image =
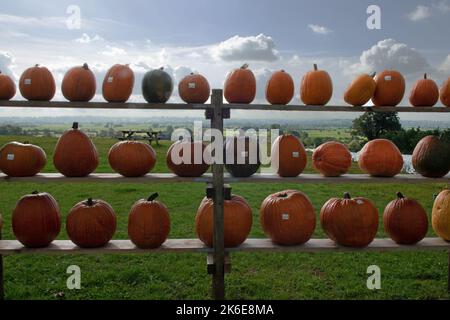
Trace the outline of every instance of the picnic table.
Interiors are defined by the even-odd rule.
[[[122,133],[122,137],[117,138],[122,141],[133,140],[133,141],[144,140],[149,141],[150,146],[154,140],[158,146],[159,144],[159,139],[160,141],[159,135],[162,133],[158,131],[150,131],[128,130],[122,130],[121,133]]]

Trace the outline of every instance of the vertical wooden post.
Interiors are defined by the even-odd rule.
[[[450,250],[448,253],[448,293],[450,293]]]
[[[0,301],[3,301],[5,297],[4,292],[4,282],[3,265],[3,255],[0,254]],[[0,222],[0,241],[2,238],[1,221]],[[1,215],[0,218],[1,220]]]

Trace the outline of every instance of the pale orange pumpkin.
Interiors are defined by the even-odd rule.
[[[374,79],[376,73],[371,74],[373,75],[363,74],[358,76],[350,85],[345,91],[344,98],[345,102],[351,105],[356,106],[362,106],[366,104],[373,97],[376,87],[376,83]]]
[[[424,78],[417,81],[416,82],[413,87],[410,95],[409,100],[412,106],[417,107],[432,107],[438,102],[439,98],[439,89],[436,83],[432,80],[427,78],[427,74],[425,72]]]
[[[359,160],[358,163],[360,168],[364,171],[373,176],[388,177],[392,177],[400,173],[403,167],[404,161],[401,152],[395,144],[386,139],[376,139],[367,143],[360,152]]]
[[[309,105],[326,105],[330,100],[332,96],[333,92],[333,87],[332,80],[330,76],[326,71],[322,70],[318,70],[317,64],[314,64],[314,70],[307,73],[303,78],[301,84],[301,99],[304,104]]]
[[[405,80],[401,73],[397,71],[393,70],[386,70],[376,75],[375,80],[376,84],[376,88],[372,100],[373,104],[378,107],[389,106],[395,106],[399,104],[402,100],[404,96],[405,92]]]
[[[256,79],[252,71],[248,68],[248,64],[244,64],[240,69],[236,69],[229,73],[225,82],[224,93],[225,98],[229,103],[242,104],[249,104],[255,99],[256,93]]]
[[[443,105],[447,107],[450,107],[450,76],[444,83],[440,91],[440,98]]]
[[[267,83],[266,90],[266,98],[269,103],[272,104],[286,105],[291,101],[294,95],[294,82],[292,78],[288,73],[283,70],[281,70],[273,73],[271,77]]]
[[[180,97],[184,102],[189,103],[194,103],[203,104],[209,99],[211,91],[210,86],[208,81],[203,75],[197,74],[192,73],[181,80],[178,89]]]
[[[351,166],[352,162],[352,157],[350,152],[348,148],[343,144],[338,142],[331,141],[323,144],[316,148],[312,156],[313,162],[314,167],[323,175],[327,177],[336,177],[341,175],[347,173]]]

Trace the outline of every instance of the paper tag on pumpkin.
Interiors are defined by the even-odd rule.
[[[289,220],[290,219],[290,215],[286,213],[282,214],[282,220],[285,221]]]
[[[393,78],[389,75],[388,75],[384,77],[384,80],[387,81],[391,81],[392,79]]]
[[[300,153],[298,152],[293,152],[292,155],[293,158],[299,158],[300,157]]]
[[[14,154],[7,154],[7,160],[9,161],[13,161],[15,157]]]
[[[25,85],[31,85],[32,81],[31,79],[25,79],[24,82]]]
[[[196,83],[188,83],[188,88],[191,89],[195,89],[196,87]]]
[[[110,83],[112,83],[114,79],[114,77],[108,77],[108,78],[107,82]]]
[[[358,200],[355,202],[359,205],[365,204],[364,203],[364,201],[362,200]]]

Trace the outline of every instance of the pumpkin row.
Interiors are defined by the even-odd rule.
[[[405,93],[405,80],[401,73],[395,70],[386,70],[378,74],[361,74],[349,85],[344,94],[344,99],[349,105],[362,106],[371,100],[375,106],[397,106],[402,100]],[[54,97],[56,89],[55,81],[51,73],[47,68],[36,65],[23,73],[19,81],[19,88],[23,97],[29,100],[38,100],[49,101]],[[94,74],[85,63],[83,66],[71,68],[64,76],[61,89],[64,97],[70,101],[90,101],[96,94],[96,80]],[[225,99],[230,103],[250,104],[256,97],[256,78],[246,63],[241,68],[231,71],[226,78],[224,89]],[[134,73],[129,66],[116,64],[107,72],[103,82],[102,91],[104,99],[109,102],[126,102],[130,97],[133,90],[135,79]],[[333,93],[333,84],[330,76],[326,71],[320,70],[314,63],[314,69],[306,74],[301,81],[301,101],[308,105],[325,105],[331,100]],[[409,99],[412,106],[429,107],[433,106],[440,100],[445,106],[450,107],[450,77],[443,85],[440,91],[436,83],[425,75],[423,79],[418,80],[412,88]],[[166,103],[172,95],[174,84],[170,75],[161,68],[147,72],[142,81],[142,93],[146,101],[150,103]],[[285,105],[291,102],[294,96],[294,80],[284,69],[273,73],[266,86],[266,98],[269,103]],[[202,75],[192,73],[180,81],[178,88],[179,94],[182,100],[188,103],[205,103],[210,97],[210,86],[207,79]],[[9,76],[0,74],[0,100],[8,100],[13,98],[16,93],[16,85]]]
[[[265,233],[274,243],[282,245],[299,245],[308,242],[316,229],[316,215],[312,203],[304,193],[294,190],[287,190],[270,195],[262,202],[260,210],[260,222]],[[373,241],[378,230],[379,219],[378,210],[370,200],[361,197],[353,198],[346,192],[343,198],[332,198],[325,203],[320,212],[320,221],[322,228],[328,237],[340,245],[352,247],[365,247]],[[32,194],[24,196],[18,201],[12,215],[12,226],[15,237],[26,247],[47,247],[58,235],[61,228],[61,214],[57,201],[48,193],[33,192]],[[81,248],[95,248],[105,246],[112,238],[116,231],[116,215],[112,207],[104,201],[89,199],[77,204],[68,212],[66,223],[66,228],[69,239]],[[147,199],[141,199],[134,204],[129,214],[128,234],[132,242],[139,248],[147,249],[159,247],[166,241],[170,231],[170,217],[167,207],[161,202],[157,201],[158,194],[156,192]],[[397,198],[387,205],[383,213],[383,222],[386,233],[398,244],[411,245],[420,241],[426,236],[428,229],[428,219],[426,211],[416,200],[404,197],[401,193],[397,193]],[[236,247],[245,242],[251,230],[253,221],[252,209],[243,197],[232,195],[230,190],[224,201],[224,239],[226,247]],[[444,190],[436,198],[432,213],[432,225],[435,232],[446,241],[450,241],[450,190]],[[213,247],[213,219],[214,205],[212,199],[204,198],[199,207],[195,220],[196,232],[199,239],[209,247]],[[3,224],[0,217],[0,231]]]

